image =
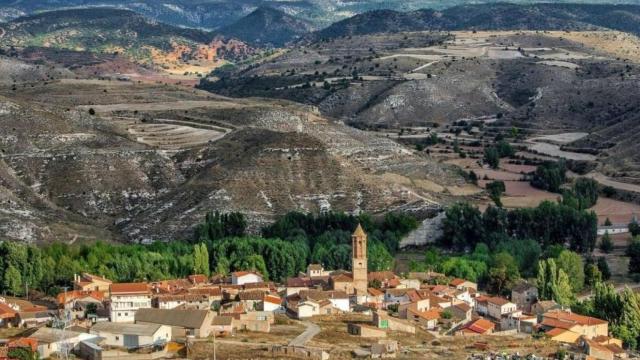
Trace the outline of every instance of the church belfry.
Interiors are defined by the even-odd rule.
[[[352,269],[354,290],[356,295],[366,295],[368,286],[367,257],[367,236],[359,223],[352,236]]]

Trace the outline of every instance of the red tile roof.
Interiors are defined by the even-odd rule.
[[[490,303],[500,306],[510,303],[510,301],[504,298],[500,297],[492,297],[487,299],[487,302]]]
[[[459,286],[468,281],[460,278],[456,278],[452,280],[451,279],[450,285],[453,286]]]
[[[553,319],[568,322],[585,326],[590,326],[603,324],[607,324],[608,322],[604,320],[592,317],[580,315],[567,311],[557,310],[553,310],[543,314],[545,320],[548,319]]]
[[[17,312],[10,307],[9,305],[2,303],[0,303],[0,319],[6,319],[13,318],[16,316]]]
[[[465,329],[467,329],[474,332],[479,334],[483,334],[490,330],[492,330],[495,328],[495,324],[487,320],[481,318],[471,322],[465,326]]]
[[[59,305],[64,305],[66,299],[66,303],[72,302],[77,299],[83,298],[90,297],[98,301],[104,301],[104,293],[100,291],[87,291],[75,290],[73,291],[63,292],[57,295],[56,299]]]
[[[194,275],[189,275],[188,278],[189,281],[195,284],[201,284],[206,283],[208,282],[208,278],[205,275],[201,274],[196,274]]]
[[[276,296],[270,295],[265,295],[263,301],[266,302],[278,305],[281,305],[282,303],[282,299]]]
[[[110,285],[110,290],[111,294],[142,294],[149,293],[150,291],[149,285],[146,283],[115,283]]]

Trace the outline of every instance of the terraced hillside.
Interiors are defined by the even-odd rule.
[[[325,119],[313,108],[284,101],[251,99],[237,100],[175,86],[101,80],[61,79],[0,87],[2,99],[1,129],[2,197],[7,205],[0,215],[0,224],[9,238],[28,241],[106,239],[141,240],[167,240],[192,237],[192,227],[201,221],[206,212],[214,210],[246,212],[253,228],[291,209],[314,211],[331,210],[380,212],[408,205],[419,209],[454,199],[448,188],[465,183],[453,167],[436,163],[423,154],[417,154],[397,143]],[[436,190],[426,184],[441,183]]]

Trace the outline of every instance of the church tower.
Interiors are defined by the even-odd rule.
[[[368,283],[367,258],[367,236],[359,223],[356,229],[352,236],[352,264],[353,284],[355,295],[367,295]]]

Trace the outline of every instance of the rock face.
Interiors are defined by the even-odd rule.
[[[446,217],[444,210],[434,217],[423,220],[418,228],[410,233],[400,241],[399,247],[402,249],[410,247],[420,247],[434,243],[443,235],[442,223]]]

